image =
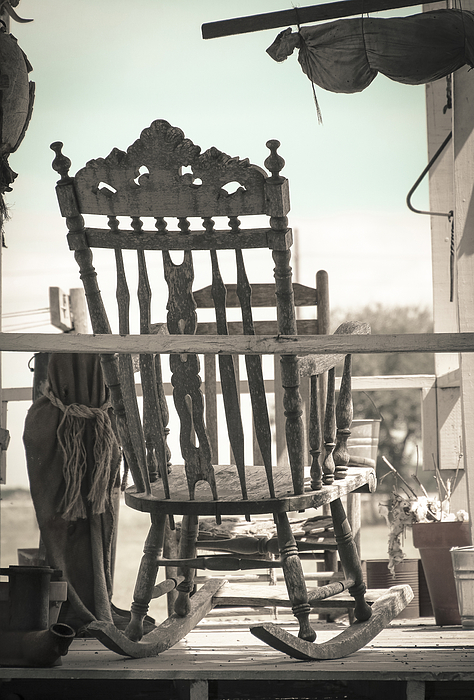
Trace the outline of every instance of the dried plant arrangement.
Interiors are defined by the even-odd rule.
[[[383,460],[390,470],[382,479],[389,474],[394,474],[397,479],[389,501],[379,504],[379,511],[386,521],[389,528],[388,547],[389,562],[388,567],[392,574],[396,573],[394,568],[406,557],[402,546],[406,528],[418,522],[467,521],[468,517],[467,511],[461,510],[455,513],[451,513],[451,498],[459,482],[459,468],[452,478],[443,479],[439,469],[435,463],[435,477],[437,484],[437,494],[431,497],[415,473],[411,476],[421,493],[417,493],[388,460],[383,456]]]

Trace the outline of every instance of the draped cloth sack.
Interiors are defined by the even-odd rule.
[[[353,93],[362,91],[369,86],[379,72],[397,82],[414,85],[424,84],[444,77],[465,65],[474,67],[474,12],[459,10],[438,10],[401,18],[375,19],[362,17],[334,21],[315,26],[303,27],[295,34],[290,28],[281,33],[267,51],[272,58],[278,62],[284,61],[295,49],[299,49],[298,59],[303,71],[313,83],[329,91],[340,93]]]
[[[48,383],[43,396],[35,401],[27,414],[23,437],[31,492],[42,539],[47,555],[47,564],[62,571],[68,583],[68,602],[64,621],[78,630],[93,619],[112,621],[111,604],[114,560],[120,490],[120,471],[121,451],[117,441],[113,415],[102,375],[99,356],[90,354],[52,354],[48,368]]]

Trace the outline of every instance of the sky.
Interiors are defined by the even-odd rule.
[[[5,228],[7,248],[2,251],[4,331],[35,324],[34,332],[54,332],[45,313],[15,318],[13,314],[48,308],[50,285],[66,290],[81,286],[75,261],[67,246],[65,225],[59,213],[54,187],[58,176],[52,171],[50,143],[60,140],[75,172],[92,158],[105,157],[115,147],[125,150],[154,119],[166,119],[204,150],[212,146],[261,166],[269,153],[264,143],[274,137],[281,142],[280,153],[286,162],[283,174],[289,179],[291,202],[290,223],[298,239],[298,260],[294,265],[301,283],[312,285],[318,269],[328,270],[332,307],[355,309],[372,304],[432,306],[429,217],[412,214],[404,204],[408,192],[427,163],[425,88],[401,85],[379,75],[368,89],[355,95],[332,94],[316,87],[324,124],[318,124],[310,82],[301,71],[295,54],[282,64],[275,63],[265,52],[281,30],[271,30],[210,40],[201,39],[202,23],[291,8],[291,3],[280,0],[138,0],[82,0],[78,2],[59,0],[22,0],[16,10],[21,17],[35,19],[26,25],[12,22],[11,30],[34,68],[29,77],[37,86],[32,120],[20,149],[10,157],[10,165],[19,175],[6,199],[11,218]],[[16,425],[8,455],[7,487],[26,483],[21,442],[25,405],[9,406],[9,425]],[[25,353],[3,353],[3,386],[30,386],[32,378]],[[417,208],[427,209],[427,187],[422,185],[413,202]],[[420,11],[415,7],[377,16],[408,15]]]

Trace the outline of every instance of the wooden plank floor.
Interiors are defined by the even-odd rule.
[[[63,697],[73,700],[82,681],[93,683],[97,696],[92,690],[76,697],[100,698],[101,683],[121,684],[111,697],[118,700],[127,687],[126,697],[133,698],[135,689],[141,689],[137,697],[190,698],[197,700],[232,697],[270,697],[268,687],[281,688],[280,694],[271,697],[320,697],[315,694],[318,683],[331,683],[346,689],[346,695],[333,694],[325,697],[371,698],[420,700],[430,698],[474,698],[474,630],[465,630],[460,627],[442,628],[435,626],[433,618],[413,620],[397,620],[361,650],[345,659],[309,662],[295,660],[270,648],[251,635],[246,622],[219,625],[203,622],[174,647],[157,657],[145,659],[128,659],[109,651],[96,640],[75,640],[61,665],[53,668],[0,668],[0,680],[9,680],[0,687],[0,699],[3,692],[17,692],[22,698],[56,698],[53,689],[56,681],[61,682],[62,693],[71,681],[75,684]],[[325,641],[341,630],[341,624],[317,623],[318,641]],[[177,694],[147,695],[144,689],[152,680],[155,694],[160,683],[171,686]],[[25,693],[25,686],[34,682],[37,695]],[[359,687],[359,694],[351,695],[350,687]],[[285,627],[296,634],[295,626],[285,623]],[[391,688],[391,695],[381,688],[381,684]],[[266,683],[266,695],[257,694]],[[41,696],[41,687],[48,688],[47,694]],[[245,694],[249,686],[253,689],[252,694]],[[292,688],[292,695],[285,694],[288,688]],[[297,695],[295,683],[302,693]],[[360,694],[361,683],[365,693]],[[222,682],[228,689],[226,694]]]

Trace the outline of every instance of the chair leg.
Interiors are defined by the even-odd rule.
[[[183,559],[195,557],[196,551],[196,542],[198,534],[198,516],[192,515],[188,516],[184,516],[182,522],[181,534],[179,548],[179,558]],[[194,583],[195,569],[189,568],[184,568],[179,570],[180,575],[184,575],[184,580],[178,585],[177,590],[178,594],[174,604],[174,611],[178,616],[183,617],[189,614],[191,606],[189,597],[194,588]]]
[[[164,537],[167,515],[161,515],[157,516],[151,515],[151,526],[146,539],[145,543],[134,592],[134,597],[131,609],[131,619],[125,631],[125,635],[132,641],[139,641],[143,636],[143,621],[148,610],[159,567],[156,561],[162,557],[163,549]]]
[[[371,607],[365,602],[365,595],[366,587],[364,582],[360,558],[344,508],[340,499],[336,499],[330,503],[335,536],[341,562],[344,572],[345,577],[354,581],[354,585],[349,588],[350,594],[354,597],[355,603],[355,608],[354,612],[355,616],[358,621],[364,621],[369,619],[372,613]]]
[[[164,557],[167,559],[178,559],[178,543],[177,530],[170,527],[169,518],[167,518],[164,542]],[[169,616],[173,613],[177,595],[176,589],[173,589],[167,592],[167,611]],[[165,568],[166,574],[166,579],[177,579],[178,575],[178,567],[171,567],[169,566]]]
[[[276,517],[278,539],[283,571],[290,601],[291,601],[293,613],[298,620],[300,628],[298,637],[312,643],[316,638],[316,634],[309,622],[309,615],[311,608],[308,602],[308,597],[304,575],[296,544],[287,515],[286,513],[279,513]]]

